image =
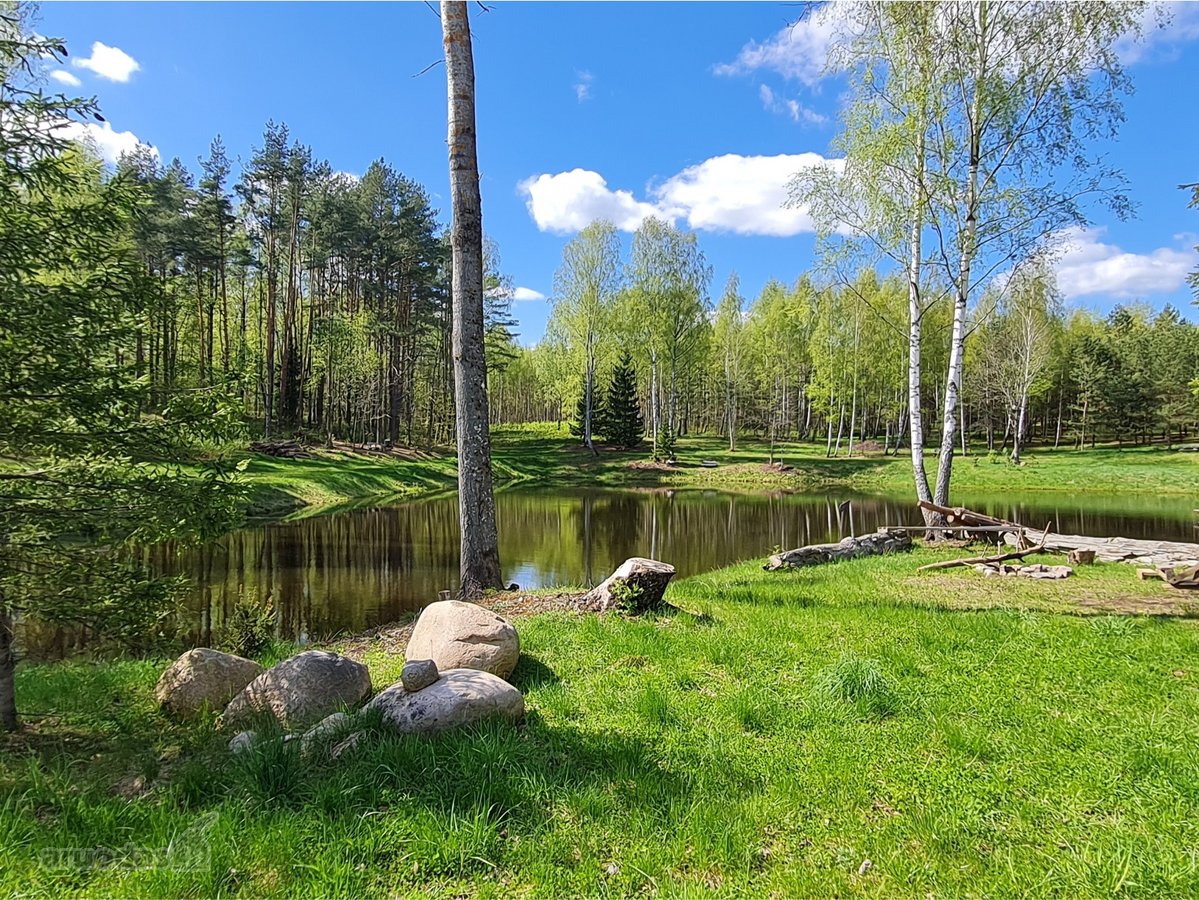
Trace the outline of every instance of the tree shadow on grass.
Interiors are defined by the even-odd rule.
[[[527,653],[522,652],[515,670],[508,681],[524,693],[532,690],[559,683],[560,680],[556,673],[537,658]]]

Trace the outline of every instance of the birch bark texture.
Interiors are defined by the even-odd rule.
[[[452,260],[452,350],[454,370],[460,530],[460,595],[466,599],[479,598],[486,589],[502,589],[490,449],[487,378],[484,348],[483,265],[482,218],[476,143],[474,69],[467,3],[443,0],[441,7],[448,100],[448,150],[452,215],[451,238]]]

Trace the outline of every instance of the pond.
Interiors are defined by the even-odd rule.
[[[303,642],[363,630],[419,610],[457,582],[458,543],[457,496],[449,495],[247,527],[171,560],[162,552],[156,564],[163,572],[189,574],[194,582],[185,630],[188,643],[204,645],[220,640],[223,621],[239,597],[272,601],[279,636]],[[830,493],[735,493],[704,490],[512,489],[496,494],[502,565],[506,580],[527,588],[597,584],[628,556],[648,556],[672,563],[683,577],[743,560],[763,558],[772,551],[869,532],[884,524],[921,524],[919,512],[908,498]],[[955,503],[1040,528],[1049,522],[1057,532],[1195,541],[1194,498],[1031,494],[1017,503],[994,496],[955,496]],[[29,651],[37,657],[71,654],[76,635],[42,632]],[[838,505],[850,501],[839,519]]]

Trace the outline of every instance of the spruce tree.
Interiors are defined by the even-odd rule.
[[[604,433],[610,442],[626,449],[634,448],[640,444],[644,435],[644,425],[636,390],[636,376],[629,353],[626,351],[614,371],[608,388],[603,419]]]
[[[591,419],[593,436],[607,435],[607,419],[602,396],[597,386],[593,399],[593,406]],[[586,396],[585,391],[580,393],[576,406],[575,415],[570,425],[570,431],[572,436],[583,439],[586,414]]]

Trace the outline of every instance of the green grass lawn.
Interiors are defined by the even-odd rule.
[[[545,486],[686,486],[743,489],[760,488],[802,490],[833,486],[858,491],[909,495],[913,494],[910,456],[886,457],[878,452],[826,460],[823,444],[779,443],[774,458],[790,470],[768,469],[769,444],[744,437],[735,452],[728,451],[727,440],[713,435],[681,437],[674,469],[646,467],[649,450],[622,451],[604,448],[594,457],[563,427],[540,425],[501,427],[493,431],[493,467],[497,485],[534,483]],[[1103,448],[1081,451],[1032,448],[1018,467],[999,456],[975,453],[955,459],[954,495],[991,492],[1013,497],[1028,491],[1146,495],[1166,494],[1199,496],[1199,454],[1170,451],[1160,448]],[[355,502],[454,489],[455,463],[449,451],[411,452],[402,457],[317,451],[314,459],[288,460],[253,455],[245,475],[253,490],[252,514],[263,516],[282,515],[300,508],[310,511]],[[717,462],[715,469],[699,465],[704,459]],[[929,472],[935,475],[935,459],[929,455]]]
[[[910,555],[862,560],[798,572],[764,573],[752,562],[678,583],[669,598],[688,611],[638,620],[554,613],[518,619],[524,654],[513,680],[527,693],[528,715],[520,727],[490,726],[432,740],[375,735],[355,756],[336,763],[304,763],[276,742],[238,762],[209,725],[172,725],[153,711],[152,686],[164,663],[67,664],[19,668],[19,702],[36,716],[31,730],[0,745],[0,884],[20,895],[267,895],[548,896],[1066,895],[1195,896],[1199,891],[1199,630],[1191,606],[1160,583],[1136,581],[1131,566],[1097,565],[1060,584],[983,578],[965,570],[915,575],[914,568],[938,554],[922,549]],[[51,848],[165,848],[171,841],[201,850],[193,870],[173,872],[110,863],[83,871],[46,865]],[[377,689],[398,678],[402,659],[370,650],[366,657]],[[1106,615],[1124,608],[1174,615]],[[138,776],[160,785],[139,794]]]

